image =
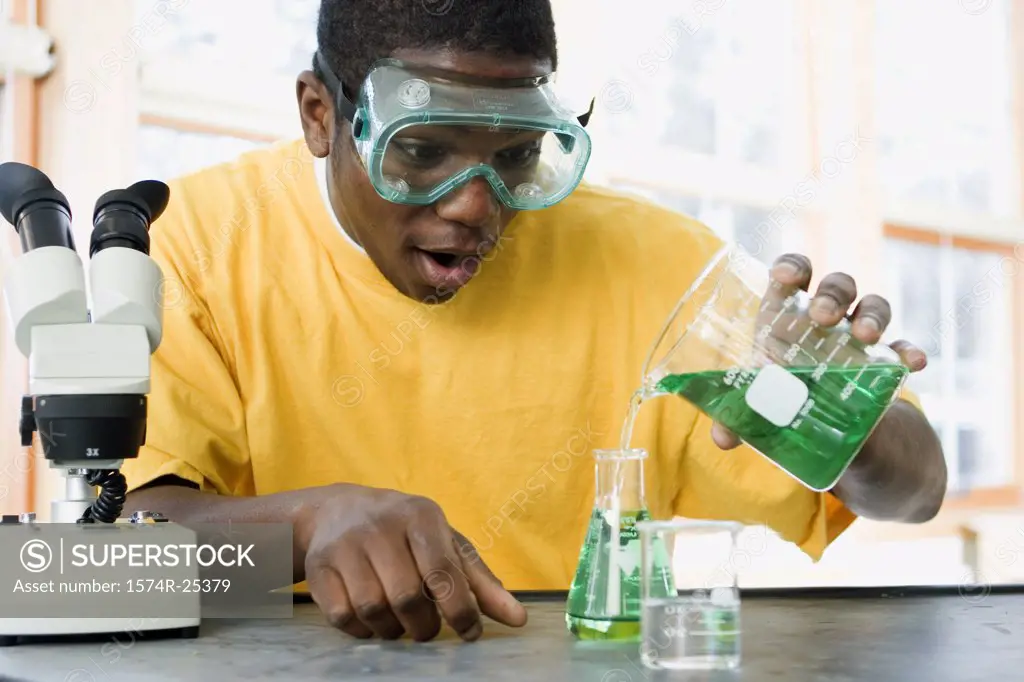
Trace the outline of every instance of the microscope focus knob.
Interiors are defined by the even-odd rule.
[[[21,445],[24,447],[31,447],[33,442],[33,435],[36,430],[36,424],[34,416],[33,404],[33,400],[31,396],[22,396],[21,416],[19,424],[19,428],[21,437]]]

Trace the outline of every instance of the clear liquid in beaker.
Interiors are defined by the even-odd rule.
[[[672,670],[693,669],[732,669],[739,666],[741,658],[740,603],[738,590],[726,588],[716,588],[709,593],[699,593],[679,597],[647,600],[644,605],[642,619],[644,637],[641,646],[642,661],[647,667]]]

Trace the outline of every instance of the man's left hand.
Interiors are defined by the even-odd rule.
[[[891,306],[886,299],[874,294],[865,295],[850,312],[858,296],[857,286],[853,278],[845,273],[831,273],[822,279],[814,295],[808,313],[810,319],[823,328],[833,327],[844,319],[850,320],[852,336],[867,345],[878,344],[892,318]],[[785,254],[775,261],[771,270],[772,286],[770,290],[773,297],[786,297],[799,290],[808,291],[813,273],[810,259],[800,254]],[[899,340],[889,344],[912,373],[920,371],[927,366],[927,357],[921,349],[907,340]],[[712,438],[719,447],[726,450],[736,448],[741,444],[741,440],[721,424],[716,422],[712,428]]]

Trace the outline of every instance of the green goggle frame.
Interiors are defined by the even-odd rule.
[[[557,204],[574,191],[583,178],[591,153],[591,140],[585,128],[594,108],[578,117],[560,103],[547,77],[512,79],[476,78],[437,69],[416,66],[392,59],[380,60],[370,69],[355,104],[318,51],[316,59],[326,85],[334,96],[336,111],[351,124],[354,144],[377,194],[391,202],[410,205],[429,205],[477,177],[485,179],[501,203],[514,210],[538,210]],[[422,138],[415,131],[436,131],[456,149],[465,131],[497,132],[529,138],[530,154],[528,165],[492,158],[482,159],[476,154],[448,153],[430,169],[408,159],[403,150],[403,135]]]

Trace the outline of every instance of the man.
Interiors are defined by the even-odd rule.
[[[165,341],[154,357],[148,445],[124,470],[132,490],[125,510],[153,509],[181,522],[288,522],[295,530],[295,571],[333,625],[357,637],[432,639],[445,621],[466,641],[481,636],[481,614],[515,627],[526,623],[526,611],[508,591],[568,588],[593,500],[593,449],[618,447],[619,430],[649,347],[679,298],[721,244],[712,232],[692,219],[578,182],[587,143],[576,120],[548,101],[542,80],[558,66],[549,0],[462,3],[441,17],[408,0],[324,0],[319,15],[317,69],[299,75],[296,98],[306,139],[192,175],[173,184],[171,206],[153,230],[154,253],[166,275]],[[944,497],[945,469],[940,444],[924,415],[909,401],[896,404],[834,490],[820,495],[799,484],[681,400],[661,399],[642,408],[632,444],[649,450],[647,498],[653,517],[711,517],[766,525],[816,559],[856,516],[920,523],[934,517]],[[875,343],[891,318],[884,298],[859,295],[851,277],[833,273],[816,289],[815,321],[833,326],[850,312],[857,337]],[[446,112],[454,122],[476,115],[477,126],[417,125],[388,140],[388,125],[423,112]],[[780,258],[773,276],[793,288],[809,286],[812,265],[800,255]],[[904,341],[894,346],[913,371],[925,367],[924,353]],[[538,89],[486,90],[488,79],[536,80]],[[501,123],[509,115],[535,116],[541,127]],[[409,66],[384,65],[362,88],[371,66],[390,56]]]

